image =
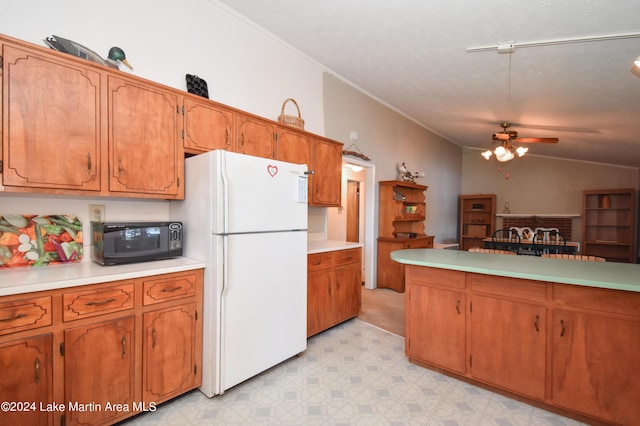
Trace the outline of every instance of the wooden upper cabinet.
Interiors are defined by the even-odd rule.
[[[309,170],[311,167],[311,150],[310,141],[308,135],[299,131],[281,126],[279,126],[277,132],[277,160],[298,164],[306,164]]]
[[[184,194],[184,184],[180,182],[184,167],[184,152],[181,140],[182,122],[178,107],[179,101],[176,93],[134,81],[108,75],[109,139],[109,191],[114,192],[147,193],[163,195],[169,198],[182,198]]]
[[[232,150],[233,142],[235,139],[235,131],[234,124],[235,115],[232,111],[221,106],[217,106],[210,101],[203,102],[195,100],[191,98],[184,97],[184,144],[185,150],[195,153],[199,153],[219,149]]]
[[[95,191],[100,191],[101,99],[101,76],[98,72],[35,50],[2,44],[3,141],[3,182],[4,186]]]
[[[275,136],[277,127],[274,123],[244,114],[238,114],[237,117],[236,143],[234,149],[235,152],[259,157],[275,159],[276,155],[276,145]]]
[[[318,137],[314,137],[312,141],[312,155],[313,173],[310,177],[309,190],[309,204],[319,206],[340,206],[341,202],[341,183],[342,161],[342,144],[326,139]]]

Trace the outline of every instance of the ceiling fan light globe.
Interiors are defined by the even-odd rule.
[[[496,152],[496,159],[501,162],[506,162],[511,160],[514,158],[514,154],[510,150],[502,149],[505,151],[499,154]],[[496,151],[498,151],[497,147]]]
[[[638,56],[634,61],[634,65],[637,67],[640,67],[640,56]]]
[[[521,157],[523,156],[528,152],[528,148],[524,147],[518,147],[516,150],[516,152],[520,158]]]
[[[481,153],[481,155],[487,160],[489,160],[492,155],[492,151],[490,150],[488,150]]]

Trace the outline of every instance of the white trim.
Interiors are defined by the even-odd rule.
[[[377,264],[376,260],[377,250],[376,238],[374,233],[375,229],[375,207],[377,202],[376,197],[375,164],[350,156],[343,156],[342,159],[343,164],[347,163],[361,166],[366,169],[366,176],[365,183],[366,187],[365,206],[365,232],[363,251],[363,256],[365,276],[364,275],[365,288],[374,290],[377,286]]]

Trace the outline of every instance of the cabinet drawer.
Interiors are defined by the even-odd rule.
[[[544,282],[507,277],[494,276],[479,274],[467,273],[467,281],[471,289],[475,292],[479,292],[497,296],[542,302],[546,300],[546,283]]]
[[[171,275],[160,278],[156,277],[155,278],[143,281],[143,304],[148,305],[170,300],[195,296],[196,284],[196,275],[192,273],[181,275]]]
[[[553,298],[555,305],[566,307],[571,307],[591,311],[598,311],[617,314],[630,315],[640,318],[640,293],[631,292],[599,288],[586,287],[575,285],[554,284],[553,291]]]
[[[360,248],[355,248],[353,249],[340,250],[334,252],[334,259],[335,265],[340,265],[359,262],[360,260]]]
[[[110,287],[67,293],[63,294],[63,321],[68,321],[121,311],[133,308],[134,304],[134,283],[128,283]]]
[[[43,297],[0,303],[0,335],[3,335],[26,330],[47,326],[52,324],[51,306],[51,296]]]
[[[324,253],[320,253],[308,255],[308,263],[307,268],[308,272],[314,271],[331,268],[333,261],[333,256],[332,252],[326,252]]]
[[[437,268],[424,267],[411,265],[407,265],[405,272],[406,282],[409,283],[419,285],[434,285],[447,288],[464,289],[465,287],[465,272],[459,271],[455,271]]]

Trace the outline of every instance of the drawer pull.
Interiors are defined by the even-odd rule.
[[[314,264],[312,265],[316,266],[320,265],[322,263],[321,261],[317,261],[312,263]]]
[[[121,340],[122,346],[121,358],[122,357],[124,359],[126,355],[126,338],[124,335]]]
[[[349,256],[345,257],[345,260],[351,260],[352,258],[352,256]]]
[[[561,330],[560,337],[563,337],[565,334],[566,329],[565,328],[564,320],[561,319],[560,322],[561,326]]]
[[[178,290],[182,289],[182,286],[176,286],[178,287],[168,288],[162,289],[161,292],[174,292]]]
[[[156,345],[156,337],[157,339],[156,330],[154,326],[152,329],[152,349],[155,349]]]
[[[36,358],[34,363],[35,375],[34,380],[36,384],[38,384],[40,379],[40,362],[39,358]]]
[[[12,317],[4,318],[0,319],[0,322],[9,322],[15,320],[20,319],[27,316],[26,314],[19,313]]]
[[[115,299],[114,298],[110,298],[105,300],[94,302],[96,301],[93,301],[86,303],[86,306],[99,306],[107,304],[115,301]]]
[[[539,320],[540,316],[538,315],[536,315],[534,323],[534,325],[536,332],[539,332]]]
[[[456,308],[457,312],[460,316],[461,313],[460,308],[461,301],[459,299],[456,304]]]

